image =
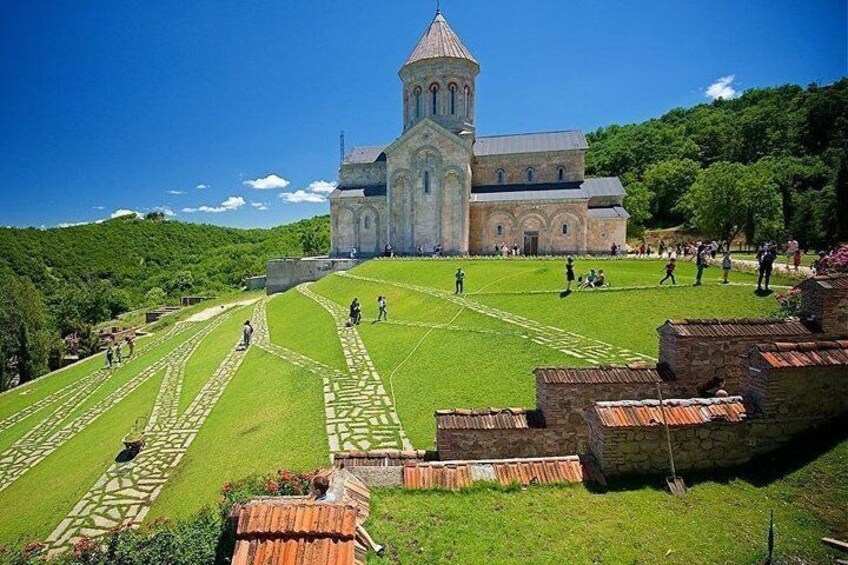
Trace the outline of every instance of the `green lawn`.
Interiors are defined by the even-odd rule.
[[[267,302],[267,314],[270,338],[273,343],[297,351],[329,366],[346,371],[346,364],[338,337],[331,317],[325,309],[310,299],[293,289],[283,294],[275,296]]]

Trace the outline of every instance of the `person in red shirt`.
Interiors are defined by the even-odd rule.
[[[676,261],[673,257],[665,266],[666,273],[665,277],[661,280],[659,284],[662,285],[667,280],[671,278],[672,284],[676,285],[676,281],[674,275],[674,271],[676,267]]]

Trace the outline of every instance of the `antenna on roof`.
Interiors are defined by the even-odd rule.
[[[340,166],[343,164],[345,156],[345,134],[344,130],[341,130],[340,135]]]

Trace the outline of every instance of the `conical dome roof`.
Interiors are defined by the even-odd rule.
[[[432,22],[404,64],[405,66],[420,60],[439,58],[452,58],[469,60],[479,66],[478,62],[449,25],[439,10],[438,10]]]

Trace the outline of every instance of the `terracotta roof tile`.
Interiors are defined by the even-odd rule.
[[[433,20],[404,64],[408,65],[417,61],[436,58],[449,58],[464,59],[477,64],[476,59],[449,25],[442,14],[438,10]]]
[[[848,340],[832,340],[826,341],[760,344],[756,346],[761,358],[771,367],[775,369],[782,369],[803,367],[848,366]]]
[[[441,488],[455,490],[470,486],[472,482],[470,465],[464,464],[440,465],[436,466],[427,464],[410,464],[403,467],[403,480],[405,488],[419,489]]]
[[[384,466],[401,466],[410,461],[423,461],[427,455],[427,452],[423,450],[409,450],[405,451],[397,450],[373,450],[369,451],[350,451],[337,453],[333,455],[333,462],[335,467]]]
[[[626,366],[601,366],[586,368],[558,367],[541,367],[534,370],[534,374],[546,384],[598,384],[653,383],[673,379],[674,375],[666,365],[631,364]]]
[[[440,410],[435,413],[437,429],[527,429],[536,425],[538,418],[536,411],[517,408],[498,409],[491,408],[479,410],[464,409],[446,410]]]
[[[356,507],[352,504],[338,505],[315,501],[299,501],[286,504],[271,505],[267,504],[246,505],[240,513],[237,533],[237,537],[266,536],[308,536],[331,537],[341,539],[353,539],[355,531]]]
[[[355,561],[355,553],[356,543],[352,540],[340,540],[325,538],[317,539],[288,539],[284,540],[270,539],[237,540],[232,565],[253,565],[268,564],[279,565],[302,564],[353,565],[363,561]]]
[[[702,399],[697,398],[681,400],[675,399],[664,400],[664,410],[670,427],[698,425],[714,421],[740,422],[748,416],[740,396],[722,398]],[[641,401],[612,401],[596,402],[592,408],[597,415],[602,425],[606,427],[651,427],[663,425],[662,413],[658,400],[643,400]]]
[[[833,289],[848,290],[848,275],[844,274],[826,274],[824,275],[819,275],[809,278],[802,282],[799,286],[802,286],[812,284],[816,284],[824,288]]]
[[[682,320],[669,320],[657,331],[670,333],[683,337],[754,337],[777,338],[781,336],[797,336],[812,335],[811,331],[799,321],[774,319],[684,319]]]

